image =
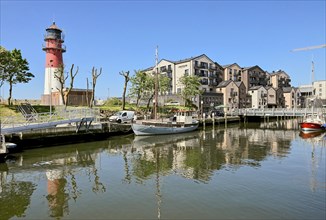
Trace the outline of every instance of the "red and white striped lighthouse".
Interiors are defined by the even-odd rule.
[[[46,33],[44,38],[45,44],[42,49],[46,52],[45,73],[44,94],[42,100],[43,104],[50,104],[51,100],[50,96],[52,95],[52,92],[57,91],[57,88],[60,88],[60,83],[58,79],[54,77],[59,68],[63,66],[63,58],[62,53],[66,52],[66,48],[63,43],[64,41],[64,37],[62,33],[62,30],[58,28],[54,21],[51,26],[46,29]]]

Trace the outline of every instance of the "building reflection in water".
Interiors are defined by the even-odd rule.
[[[47,181],[47,188],[48,194],[46,198],[47,198],[49,206],[50,214],[51,217],[63,217],[65,213],[66,215],[68,212],[68,202],[69,194],[65,192],[65,187],[67,182],[64,176],[64,171],[61,169],[51,169],[53,170],[48,170],[46,171]]]
[[[48,193],[47,198],[49,206],[50,216],[53,217],[62,217],[68,214],[69,212],[68,202],[70,197],[76,201],[81,194],[80,190],[78,188],[78,184],[76,180],[74,169],[78,168],[83,167],[88,171],[87,174],[92,181],[93,185],[91,190],[95,193],[103,193],[107,190],[104,185],[100,180],[97,167],[95,166],[95,162],[97,158],[98,153],[85,152],[81,152],[76,150],[75,154],[68,157],[57,159],[52,160],[48,163],[55,168],[49,168],[46,170],[47,184],[47,189]],[[70,184],[69,191],[68,193],[67,184],[68,182],[66,178],[70,178]]]
[[[47,198],[50,216],[59,218],[69,215],[68,199],[78,200],[82,193],[79,184],[86,172],[88,182],[92,184],[87,191],[95,193],[106,193],[106,184],[101,181],[101,174],[98,170],[101,166],[101,155],[103,151],[105,156],[116,156],[121,157],[124,171],[122,182],[128,184],[142,184],[147,180],[155,180],[158,218],[160,218],[164,192],[162,188],[163,178],[169,175],[177,175],[198,182],[207,183],[211,180],[215,173],[221,170],[230,168],[234,170],[243,166],[260,167],[262,161],[271,156],[279,158],[286,157],[290,151],[291,142],[299,136],[299,132],[291,120],[290,124],[276,121],[267,123],[248,126],[216,126],[188,133],[175,135],[153,136],[142,137],[138,136],[125,136],[111,139],[100,143],[85,143],[71,148],[60,149],[62,153],[58,153],[58,149],[49,148],[42,151],[43,155],[39,157],[20,159],[13,170],[21,167],[45,174],[47,179]],[[0,169],[0,202],[6,202],[13,198],[16,202],[15,194],[11,193],[10,187],[14,187],[15,180],[8,180],[8,175],[11,171],[10,167]],[[26,203],[22,203],[20,212],[11,213],[8,217],[18,216],[24,212],[29,203],[29,199],[34,189],[34,185],[29,181]],[[305,141],[312,139],[304,138],[300,133],[300,138]],[[312,169],[317,167],[316,163],[312,164]],[[313,181],[312,186],[316,187],[317,183]],[[312,163],[317,155],[313,154]],[[319,140],[326,141],[319,136]],[[12,173],[13,179],[16,173]],[[20,195],[25,193],[19,192]]]

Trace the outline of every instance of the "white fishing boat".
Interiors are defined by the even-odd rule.
[[[322,109],[317,110],[317,112],[314,112],[314,108],[320,106],[322,106],[322,103],[317,104],[319,100],[317,98],[313,93],[314,70],[314,62],[312,60],[312,78],[311,89],[312,87],[311,97],[308,97],[306,106],[311,106],[311,114],[306,113],[303,122],[299,123],[299,124],[301,131],[309,133],[309,132],[313,132],[322,131],[326,129],[326,120],[324,112]]]
[[[191,111],[179,111],[181,112],[177,112],[175,117],[171,120],[172,119],[164,120],[165,119],[157,120],[134,121],[131,125],[134,133],[139,136],[143,135],[162,135],[182,133],[193,131],[197,129],[199,124],[198,120],[193,119]]]

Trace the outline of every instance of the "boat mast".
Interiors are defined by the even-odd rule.
[[[314,60],[312,57],[311,64],[311,85],[314,85],[315,75],[315,65]]]
[[[155,62],[155,87],[154,96],[155,94],[154,101],[154,117],[155,121],[157,119],[157,115],[158,101],[158,66],[157,68],[158,60],[158,46],[156,47]]]

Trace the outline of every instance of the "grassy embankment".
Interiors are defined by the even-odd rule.
[[[115,112],[122,110],[122,104],[121,100],[117,99],[109,99],[104,105],[100,106],[95,106],[95,107],[100,109],[102,113],[103,113],[107,116],[111,115]],[[17,105],[15,105],[9,106],[4,104],[0,104],[0,117],[15,116],[22,114],[18,111]],[[167,115],[171,114],[172,111],[178,109],[184,109],[184,107],[178,106],[168,106],[170,107],[164,106],[166,107],[159,107],[158,112],[161,115]],[[149,110],[145,107],[139,107],[137,108],[135,104],[132,104],[126,103],[125,109],[135,111],[140,114],[144,114],[148,112]],[[50,107],[48,106],[41,105],[37,104],[33,105],[32,103],[32,107],[39,113],[46,113],[50,111]],[[76,107],[68,106],[68,109],[78,108],[80,107]],[[52,111],[55,112],[55,106],[52,106]]]

